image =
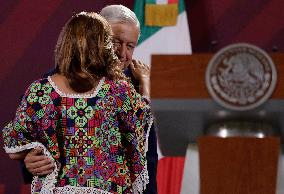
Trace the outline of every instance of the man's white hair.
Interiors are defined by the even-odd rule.
[[[140,32],[140,23],[135,14],[135,13],[128,8],[122,5],[110,5],[105,7],[101,10],[100,15],[104,17],[108,22],[113,23],[131,23],[136,25]]]

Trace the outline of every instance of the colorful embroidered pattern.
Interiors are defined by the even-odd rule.
[[[33,142],[39,142],[45,146],[55,160],[62,165],[56,178],[56,193],[66,190],[74,190],[83,192],[83,188],[88,190],[93,187],[92,193],[137,193],[143,190],[148,180],[146,166],[146,140],[147,131],[144,129],[150,129],[152,122],[152,115],[148,104],[133,88],[129,83],[121,81],[117,82],[106,79],[100,87],[96,96],[90,98],[61,96],[54,88],[50,78],[36,81],[30,86],[22,100],[21,104],[17,110],[15,120],[5,127],[3,135],[6,151],[8,152]],[[44,177],[34,181],[35,194],[44,188]]]

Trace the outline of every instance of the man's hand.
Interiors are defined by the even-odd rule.
[[[136,79],[140,82],[144,80],[145,79],[150,79],[150,67],[142,62],[138,60],[132,60],[132,63],[130,63],[130,68],[135,78]]]
[[[23,160],[28,153],[28,150],[26,150],[21,152],[15,153],[9,153],[9,157],[13,160]]]
[[[39,176],[46,175],[52,172],[55,166],[54,162],[49,158],[42,153],[42,149],[40,148],[34,148],[36,149],[32,149],[26,156],[24,160],[25,165],[28,171],[35,176]]]
[[[130,63],[130,68],[133,75],[135,79],[137,79],[139,82],[139,92],[140,94],[145,96],[150,97],[150,67],[142,62],[141,61],[133,60],[132,61],[131,65]]]

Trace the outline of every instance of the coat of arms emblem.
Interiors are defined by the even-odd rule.
[[[276,85],[277,75],[274,63],[268,54],[261,49],[253,45],[245,43],[239,43],[230,45],[222,49],[213,56],[208,65],[206,72],[206,84],[210,94],[216,102],[226,108],[234,110],[246,110],[256,108],[267,100],[271,95]]]

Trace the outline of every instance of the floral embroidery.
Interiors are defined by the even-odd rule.
[[[32,85],[30,89],[30,93],[27,98],[28,103],[29,102],[34,102],[32,103],[39,102],[41,104],[45,104],[45,105],[49,103],[50,102],[50,98],[49,93],[50,93],[52,89],[51,85],[43,85],[39,83],[36,83]]]
[[[75,119],[75,122],[78,127],[84,127],[88,121],[88,120],[92,118],[93,114],[93,110],[91,106],[88,106],[85,100],[81,98],[80,98],[76,100],[75,105],[76,106],[71,106],[67,111],[68,117],[69,115],[71,119]]]
[[[54,172],[55,176],[51,180],[41,177],[33,181],[33,192],[47,192],[51,190],[56,193],[68,193],[69,191],[80,193],[113,193],[117,194],[132,193],[142,193],[148,181],[148,174],[146,166],[147,135],[152,123],[152,116],[148,102],[145,102],[141,96],[136,94],[127,82],[115,82],[104,78],[100,83],[95,93],[90,96],[77,96],[61,95],[50,77],[35,82],[30,86],[22,100],[21,104],[17,110],[15,120],[11,123],[7,125],[3,131],[4,143],[7,148],[14,148],[27,145],[34,141],[40,142],[61,167],[59,171]]]

